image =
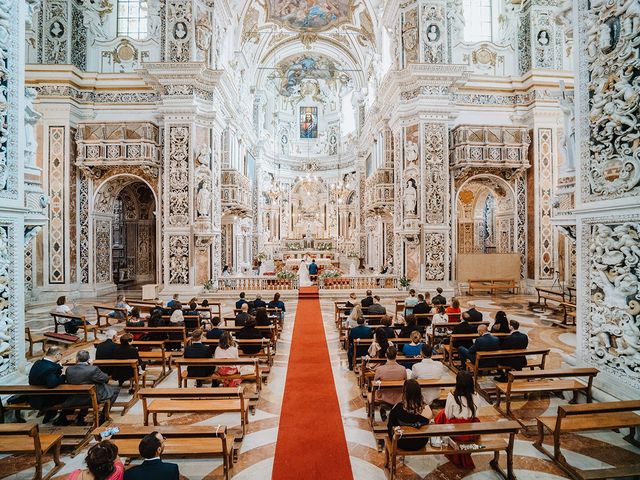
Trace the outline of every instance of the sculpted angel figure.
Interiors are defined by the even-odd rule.
[[[84,12],[83,24],[87,29],[87,31],[97,39],[103,39],[107,36],[104,30],[103,19],[104,15],[112,11],[112,6],[108,3],[99,3],[98,0],[83,0],[83,14]]]

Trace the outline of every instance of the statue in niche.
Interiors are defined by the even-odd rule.
[[[449,25],[451,29],[451,40],[453,45],[464,40],[463,35],[465,25],[464,14],[464,8],[462,0],[453,0],[453,1],[448,10],[447,14],[449,21]]]
[[[174,31],[173,33],[174,39],[179,40],[183,40],[187,35],[187,31],[186,26],[184,22],[177,22],[174,27]]]
[[[103,20],[104,15],[112,12],[112,5],[107,2],[99,3],[98,0],[83,0],[83,24],[86,28],[88,33],[92,35],[96,39],[105,39],[107,36],[104,29]]]
[[[197,165],[195,173],[198,186],[196,197],[196,211],[198,217],[209,217],[211,210],[211,201],[212,197],[211,184],[212,177],[210,167],[209,168],[211,151],[208,145],[203,144],[198,147],[196,155],[196,161]]]
[[[409,179],[406,186],[403,199],[405,216],[410,217],[416,216],[417,212],[417,190],[416,185],[414,179]]]
[[[566,173],[573,172],[575,168],[574,160],[575,142],[575,109],[573,99],[566,94],[563,80],[560,84],[562,96],[559,102],[559,107],[563,113],[564,127],[564,133],[563,144],[565,151],[566,158],[562,169],[562,173]]]
[[[516,33],[518,29],[518,21],[516,13],[516,7],[509,2],[505,2],[503,12],[498,17],[499,30],[498,35],[498,43],[502,45],[511,45],[516,37]]]
[[[159,37],[160,33],[161,21],[160,13],[161,5],[160,0],[147,0],[148,22],[148,38],[155,38]]]
[[[35,126],[42,115],[35,110],[33,103],[37,95],[37,91],[33,88],[25,88],[24,101],[25,101],[24,114],[25,142],[24,152],[26,165],[35,165],[35,159],[37,151],[37,140],[35,134]]]
[[[405,143],[405,158],[408,165],[415,164],[417,161],[419,153],[418,146],[415,142],[408,140]]]
[[[199,185],[197,194],[196,203],[196,207],[197,213],[199,217],[210,217],[211,201],[212,196],[210,188],[206,180],[202,180]]]

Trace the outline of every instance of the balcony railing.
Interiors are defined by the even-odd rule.
[[[392,169],[378,169],[365,181],[365,202],[367,210],[384,210],[392,207],[394,203],[394,182]]]
[[[452,132],[452,143],[453,153],[451,157],[451,167],[456,168],[472,167],[515,168],[529,168],[528,157],[528,149],[531,142],[527,127],[493,126],[476,126],[462,125],[455,128]]]
[[[251,210],[251,196],[249,179],[238,171],[234,169],[222,169],[221,194],[221,198],[222,206],[226,213],[231,212],[243,213]]]

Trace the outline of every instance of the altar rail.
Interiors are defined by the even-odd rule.
[[[299,281],[297,277],[291,280],[279,279],[272,276],[255,276],[237,277],[225,277],[217,279],[217,291],[258,291],[271,290],[275,291],[286,290],[298,290]],[[398,288],[398,277],[387,275],[359,275],[357,276],[342,276],[338,278],[328,278],[324,279],[320,278],[317,283],[319,288],[328,290],[349,289],[368,289],[391,288]]]
[[[390,275],[361,275],[357,276],[343,276],[336,278],[319,278],[318,283],[319,289],[368,289],[391,288],[398,288],[398,278]]]
[[[218,291],[238,291],[253,290],[257,291],[266,290],[293,290],[298,289],[298,278],[288,280],[275,278],[274,276],[248,276],[246,277],[225,277],[217,279],[217,287]]]

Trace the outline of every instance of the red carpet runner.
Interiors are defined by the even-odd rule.
[[[296,318],[291,346],[272,477],[277,480],[316,478],[348,480],[353,478],[349,456],[327,348],[317,287],[300,288]]]

